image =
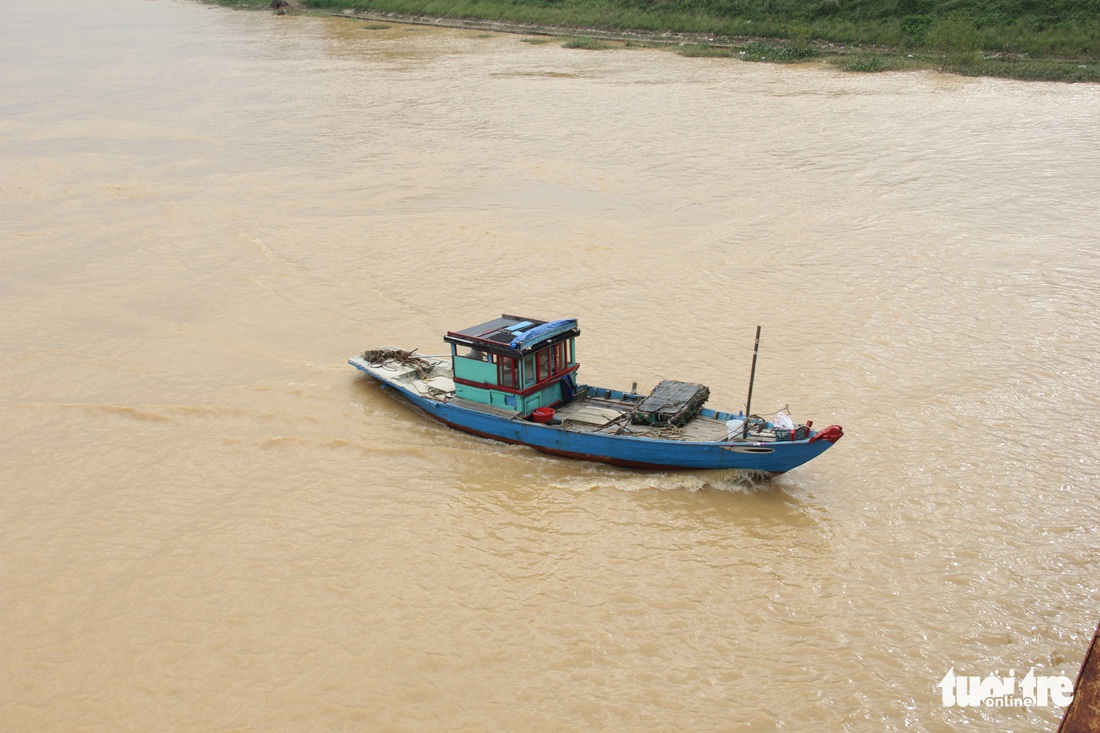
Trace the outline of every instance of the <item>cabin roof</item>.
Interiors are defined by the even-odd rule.
[[[544,324],[546,321],[507,315],[503,315],[490,321],[455,332],[450,332],[448,336],[462,336],[471,341],[480,341],[492,344],[509,344],[515,337],[517,331],[523,331],[530,327]]]
[[[511,348],[512,342],[534,328],[549,323],[543,320],[504,314],[499,318],[474,326],[457,331],[448,332],[444,338],[446,342],[464,345],[496,353],[511,354],[527,353],[536,347],[552,341],[558,341],[578,335],[579,331],[574,320],[571,328],[563,322],[563,328],[555,329],[545,338],[538,338],[522,344],[516,349]]]

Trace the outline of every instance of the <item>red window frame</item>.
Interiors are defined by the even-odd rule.
[[[551,364],[552,360],[552,349],[548,348],[536,353],[536,383],[541,383],[551,378],[552,374]]]
[[[515,389],[519,388],[519,381],[518,377],[519,367],[518,360],[514,358],[505,356],[498,356],[498,385]]]
[[[552,373],[557,374],[564,372],[569,367],[568,348],[568,341],[564,341],[556,343],[552,348],[552,362],[551,369]]]

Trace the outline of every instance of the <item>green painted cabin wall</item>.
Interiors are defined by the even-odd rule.
[[[497,365],[493,363],[457,356],[453,358],[454,373],[455,377],[488,384],[498,384]]]
[[[461,384],[455,384],[455,393],[457,397],[509,410],[518,410],[516,405],[523,400],[517,396],[512,405],[506,404],[510,393]]]
[[[524,399],[523,412],[527,413],[539,407],[550,406],[562,400],[562,389],[559,379],[548,387],[529,395]]]
[[[455,384],[455,393],[456,397],[465,399],[485,404],[490,404],[490,391],[461,384]]]
[[[560,381],[556,381],[547,387],[525,397],[493,389],[488,389],[462,384],[455,384],[457,397],[525,414],[539,407],[550,406],[562,400],[563,396]],[[514,396],[513,405],[508,405],[507,399]]]
[[[503,409],[515,410],[518,399],[514,398],[511,400],[512,404],[508,404],[509,398],[513,397],[511,394],[494,390],[490,390],[490,404]]]

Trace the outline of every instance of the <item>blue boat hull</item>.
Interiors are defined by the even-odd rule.
[[[504,417],[444,401],[427,398],[367,371],[354,362],[348,362],[388,388],[395,390],[415,407],[429,417],[455,429],[483,437],[510,443],[525,445],[550,454],[638,469],[663,470],[737,469],[774,475],[783,473],[810,461],[832,446],[832,441],[809,438],[795,441],[767,442],[698,442],[591,433]]]

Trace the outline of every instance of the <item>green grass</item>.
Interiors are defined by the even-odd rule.
[[[814,46],[804,43],[783,44],[762,42],[753,42],[736,48],[738,56],[746,61],[795,62],[805,61],[820,56],[820,51]]]
[[[970,76],[988,76],[1037,81],[1086,82],[1100,82],[1100,63],[1095,62],[1083,63],[1072,63],[1061,61],[1032,60],[1026,59],[984,58],[973,64],[951,70],[957,73]]]
[[[606,50],[614,47],[612,44],[589,37],[582,36],[580,37],[572,38],[562,43],[562,48],[589,50]]]
[[[735,54],[729,49],[703,45],[692,44],[677,47],[675,50],[679,54],[686,57],[713,57],[728,58]]]
[[[354,8],[369,11],[465,18],[482,18],[583,27],[714,34],[789,39],[802,32],[817,40],[853,44],[871,44],[902,48],[927,48],[928,32],[951,17],[962,18],[973,27],[980,48],[991,51],[1071,56],[1100,56],[1100,4],[1094,0],[308,0],[309,7],[337,9]]]
[[[823,58],[844,70],[870,72],[912,68],[933,68],[952,73],[1066,81],[1100,81],[1100,0],[306,0],[307,7],[339,13],[348,8],[365,13],[487,20],[548,26],[560,32],[571,27],[580,34],[566,43],[571,48],[593,48],[607,41],[582,40],[583,29],[656,34],[649,40],[624,36],[625,46],[668,44],[661,34],[693,35],[676,48],[686,56],[733,56],[753,61],[794,62]],[[231,7],[267,8],[270,0],[206,0]]]
[[[928,63],[917,61],[905,57],[884,55],[876,53],[856,53],[830,58],[829,63],[841,70],[862,73],[877,73],[889,71],[909,70],[928,67]]]

